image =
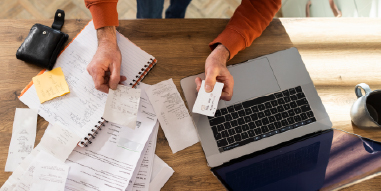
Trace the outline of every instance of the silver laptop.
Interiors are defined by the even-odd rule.
[[[332,124],[296,47],[267,55],[238,64],[227,66],[235,81],[234,94],[230,101],[220,101],[215,117],[208,117],[203,115],[192,113],[192,117],[196,126],[201,143],[209,166],[216,167],[231,160],[302,136],[331,128]],[[205,73],[181,79],[181,84],[189,109],[192,109],[197,96],[195,77],[205,78]]]

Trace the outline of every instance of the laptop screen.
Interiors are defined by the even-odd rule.
[[[381,155],[379,143],[337,130],[330,130],[305,136],[286,143],[241,157],[224,164],[211,170],[224,185],[229,190],[239,191],[243,190],[247,191],[251,190],[255,191],[270,190],[314,190],[325,189],[330,190],[344,185],[381,170]]]

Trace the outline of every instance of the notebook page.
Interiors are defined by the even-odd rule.
[[[46,102],[42,104],[36,103],[36,91],[33,84],[28,90],[20,99],[25,104],[31,108],[39,109],[39,115],[52,124],[59,122],[64,126],[77,133],[78,136],[85,137],[101,118],[103,113],[107,95],[95,89],[92,78],[85,69],[92,59],[97,49],[97,38],[95,29],[92,20],[78,35],[58,58],[54,68],[61,67],[69,87],[71,93]],[[118,44],[122,55],[121,74],[127,77],[126,85],[132,83],[136,76],[147,63],[151,61],[154,57],[145,52],[119,33],[117,33]]]
[[[142,69],[145,68],[150,63],[154,60],[154,57],[145,52],[133,43],[118,32],[117,33],[117,37],[118,45],[122,55],[122,60],[121,75],[126,75],[127,79],[124,84],[129,85],[131,82],[133,85],[135,79],[139,76],[139,72],[142,72]],[[125,61],[128,67],[124,67],[124,66]]]

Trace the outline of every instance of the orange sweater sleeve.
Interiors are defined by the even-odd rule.
[[[234,13],[228,24],[221,34],[212,42],[209,45],[212,50],[215,48],[218,43],[223,44],[229,50],[231,59],[240,51],[251,45],[254,40],[259,37],[272,20],[274,16],[281,6],[281,0],[242,0],[242,3],[238,7]]]
[[[118,18],[117,7],[118,0],[85,0],[85,4],[86,6],[90,11],[92,15],[95,28],[96,29],[98,29],[107,26],[118,26],[119,24]]]

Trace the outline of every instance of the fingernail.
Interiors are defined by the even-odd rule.
[[[205,91],[208,93],[212,91],[212,87],[209,85],[205,85]]]
[[[225,92],[222,92],[221,96],[229,96],[229,93]]]

